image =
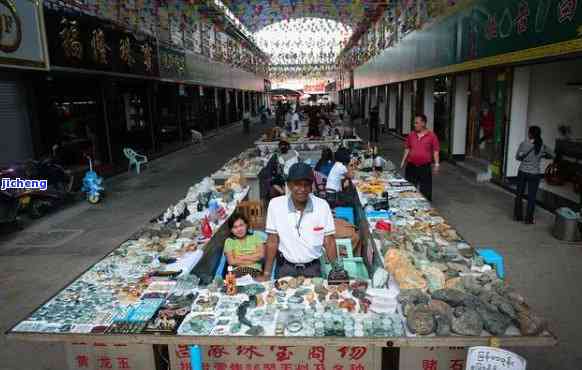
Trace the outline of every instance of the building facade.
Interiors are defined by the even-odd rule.
[[[14,27],[0,38],[0,120],[6,123],[1,164],[54,155],[74,173],[84,173],[90,156],[101,174],[116,173],[128,166],[122,150],[129,147],[151,157],[160,156],[189,144],[192,130],[207,132],[220,129],[242,119],[243,112],[248,111],[255,115],[267,99],[264,94],[265,75],[252,49],[242,47],[235,37],[208,20],[202,21],[194,28],[170,32],[152,32],[146,29],[130,28],[112,19],[100,17],[82,8],[56,1],[0,1],[0,12],[12,18]]]
[[[430,128],[434,130],[442,141],[443,156],[475,169],[498,183],[511,187],[519,166],[515,153],[520,143],[526,139],[528,126],[536,125],[542,128],[544,142],[560,156],[559,166],[565,184],[558,186],[542,183],[541,198],[549,208],[579,203],[580,196],[574,189],[582,185],[577,148],[581,144],[576,138],[582,137],[582,124],[579,120],[582,100],[581,58],[582,46],[579,26],[582,22],[582,6],[577,2],[557,0],[518,0],[498,1],[477,0],[462,2],[450,13],[401,37],[386,35],[393,43],[353,69],[353,86],[340,92],[340,99],[361,117],[366,117],[371,106],[378,104],[386,127],[401,135],[410,133],[415,113],[427,114]]]

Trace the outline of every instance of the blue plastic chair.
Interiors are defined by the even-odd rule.
[[[140,174],[141,165],[148,163],[148,159],[147,156],[139,154],[132,149],[128,148],[123,148],[123,152],[126,158],[128,159],[129,163],[128,168],[128,172],[131,171],[132,166],[135,166],[137,175],[138,174]]]
[[[337,207],[336,206],[335,211],[336,218],[343,219],[352,224],[353,225],[355,225],[355,220],[354,211],[353,207]]]
[[[495,250],[491,248],[484,248],[482,249],[477,249],[477,254],[483,258],[484,262],[490,265],[494,266],[498,277],[503,280],[505,276],[504,267],[504,260],[502,255]]]

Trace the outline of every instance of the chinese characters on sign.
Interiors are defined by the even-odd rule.
[[[132,50],[131,41],[129,37],[125,37],[120,40],[120,58],[123,63],[128,66],[132,66],[133,65],[135,61],[132,54]]]
[[[102,64],[104,65],[108,64],[108,54],[109,48],[106,41],[105,35],[102,29],[98,28],[92,31],[91,44],[93,51],[93,61],[98,64]]]
[[[180,78],[185,76],[186,70],[186,58],[184,54],[164,49],[160,51],[160,67],[161,77],[174,78]]]
[[[210,370],[365,370],[378,368],[375,363],[375,347],[326,347],[320,346],[306,347],[284,346],[216,346],[203,347],[202,368]],[[170,346],[170,361],[172,370],[191,370],[188,346]]]
[[[143,52],[144,63],[144,67],[146,72],[151,73],[153,69],[153,62],[152,58],[153,54],[153,50],[151,46],[149,44],[145,44],[141,46],[142,54]]]
[[[22,27],[15,3],[11,0],[0,0],[0,51],[7,53],[12,53],[19,49],[22,41]]]
[[[117,370],[146,369],[155,368],[155,364],[152,347],[147,345],[108,345],[100,343],[89,344],[83,343],[72,343],[65,346],[65,350],[69,370],[103,370],[108,369]]]
[[[558,20],[561,24],[567,21],[571,22],[574,18],[576,14],[578,0],[561,0],[558,4]]]
[[[83,57],[83,46],[80,40],[80,34],[79,27],[76,21],[69,20],[64,17],[61,22],[62,29],[59,34],[64,52],[65,57],[69,60],[77,62],[81,61]]]
[[[448,347],[444,347],[442,348],[401,348],[400,353],[399,369],[414,370],[465,370],[465,360],[467,352],[466,348]]]

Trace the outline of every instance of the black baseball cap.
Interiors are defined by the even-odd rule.
[[[287,179],[288,182],[295,181],[304,180],[308,180],[312,182],[314,181],[314,176],[312,168],[308,164],[302,163],[295,163],[290,167]]]

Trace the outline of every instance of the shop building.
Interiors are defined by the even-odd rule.
[[[582,136],[582,124],[579,120],[582,98],[582,80],[579,73],[582,62],[578,25],[582,19],[582,9],[552,2],[512,1],[503,2],[477,1],[464,5],[421,28],[401,34],[387,35],[393,45],[378,52],[376,56],[353,68],[354,80],[353,93],[347,88],[339,94],[358,117],[367,118],[371,107],[379,101],[382,123],[393,133],[404,136],[410,133],[415,114],[424,113],[428,118],[428,125],[440,137],[442,156],[453,160],[459,167],[479,181],[492,181],[513,189],[519,165],[514,155],[520,143],[526,138],[528,126],[536,125],[541,127],[545,144],[558,153],[559,176],[563,183],[559,185],[542,182],[539,200],[550,209],[565,205],[578,207],[581,195],[575,191],[582,186],[582,166],[578,164],[582,158],[582,141],[575,139]],[[394,30],[400,30],[402,26],[396,18]],[[369,50],[366,45],[359,45],[359,50]],[[356,97],[350,104],[348,96]]]
[[[0,138],[0,164],[7,164],[22,161],[31,158],[36,154],[32,134],[36,125],[36,112],[30,108],[34,106],[34,97],[32,93],[35,87],[31,82],[30,77],[47,69],[47,57],[40,9],[36,5],[35,1],[23,0],[15,3],[13,7],[0,2],[0,18],[6,27],[2,26],[0,41],[0,119],[2,131]]]
[[[99,18],[80,9],[54,1],[38,2],[26,0],[18,3],[16,15],[7,7],[0,10],[13,17],[21,17],[14,24],[22,25],[20,48],[10,47],[10,35],[1,39],[8,44],[0,48],[0,116],[10,134],[4,135],[2,162],[54,155],[74,174],[82,175],[88,165],[88,155],[92,158],[100,174],[112,174],[127,169],[127,162],[122,149],[130,148],[154,158],[191,144],[192,129],[207,134],[241,120],[245,110],[256,116],[264,96],[265,77],[257,70],[241,64],[236,66],[226,62],[225,55],[197,49],[188,45],[186,35],[197,36],[200,42],[212,32],[212,42],[219,43],[219,31],[206,26],[207,36],[186,29],[178,40],[174,34],[162,33],[156,38],[149,32],[127,28],[111,20]]]

